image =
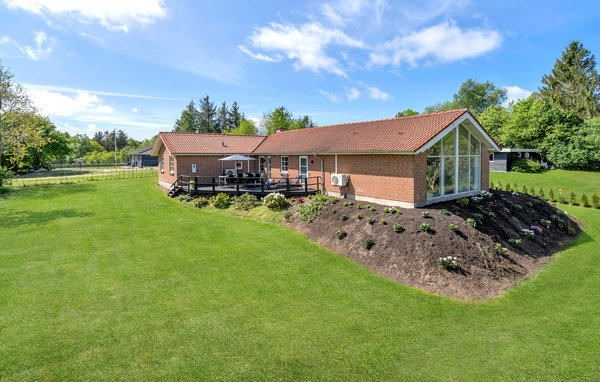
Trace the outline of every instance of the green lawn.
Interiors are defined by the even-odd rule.
[[[580,239],[534,279],[485,304],[459,302],[395,284],[281,226],[257,222],[225,214],[189,208],[167,198],[154,185],[157,179],[134,179],[18,189],[0,198],[0,378],[6,380],[146,380],[150,379],[283,380],[598,380],[600,376],[600,241],[600,210],[564,207],[587,225]]]
[[[508,172],[509,173],[497,172],[490,172],[490,179],[496,184],[500,181],[504,185],[508,182],[512,185],[516,182],[520,188],[524,183],[528,189],[533,186],[537,192],[541,186],[547,194],[551,187],[557,195],[559,189],[563,188],[563,195],[567,196],[571,191],[576,192],[578,196],[582,193],[586,193],[589,198],[594,193],[600,194],[600,172],[582,171],[554,170],[550,170],[539,174],[531,174]]]

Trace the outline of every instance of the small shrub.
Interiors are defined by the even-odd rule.
[[[512,188],[511,187],[509,183],[507,182],[504,188],[504,191],[510,192]]]
[[[456,200],[456,204],[457,204],[461,207],[467,207],[469,204],[469,199],[467,198],[460,198]]]
[[[460,208],[458,206],[454,205],[452,205],[451,208],[454,212],[456,212],[460,211]]]
[[[530,237],[534,236],[534,231],[530,229],[521,229],[520,231],[520,235],[527,239],[532,238]]]
[[[369,250],[374,246],[375,242],[372,238],[368,237],[367,237],[364,242],[364,245],[365,249]]]
[[[569,204],[571,205],[575,205],[576,203],[576,194],[574,192],[570,192],[569,197]]]
[[[382,225],[387,225],[387,221],[384,219],[382,219],[381,222]]]
[[[521,244],[521,239],[514,239],[510,238],[512,239],[508,239],[508,243],[515,248],[519,248]]]
[[[538,193],[539,197],[543,199],[545,198],[545,196],[544,191],[542,187],[540,187]]]
[[[496,186],[496,190],[502,190],[503,188],[503,186],[501,182],[499,180]]]
[[[584,193],[583,193],[580,198],[579,203],[580,207],[587,207],[588,205],[588,199],[586,194]]]
[[[474,213],[473,216],[476,221],[477,219],[477,222],[481,224],[483,220],[483,215],[479,213]]]
[[[449,211],[445,209],[441,209],[440,212],[441,215],[449,216],[450,214],[450,212]]]
[[[573,227],[569,222],[567,226],[567,231],[568,235],[573,236],[577,235],[576,234],[576,230],[575,227]]]
[[[513,207],[514,209],[518,211],[522,211],[523,209],[523,207],[519,204],[515,204]]]
[[[526,185],[523,185],[521,189],[521,193],[525,194],[527,193],[527,189]]]
[[[357,209],[359,210],[363,209],[362,208],[360,204],[357,204]]]
[[[371,225],[373,225],[375,223],[375,219],[370,217],[367,219],[367,222]]]
[[[403,213],[399,210],[395,210],[395,212],[398,216],[399,215]]]
[[[494,218],[496,218],[496,214],[492,211],[487,211],[486,213],[489,217]]]
[[[550,188],[548,195],[548,199],[550,202],[554,202],[555,200],[555,196],[554,192],[552,188]]]
[[[209,204],[209,200],[207,198],[203,197],[196,198],[193,202],[194,207],[199,208],[205,207],[205,206]]]
[[[506,214],[510,215],[511,212],[509,208],[505,207],[503,207],[503,212]]]
[[[332,213],[335,214],[336,212],[335,206],[333,209],[332,207]]]
[[[344,202],[343,206],[346,207],[348,206],[348,202]]]
[[[360,213],[357,213],[356,217],[358,218],[356,219],[360,219],[358,220],[362,219],[362,217]]]
[[[283,215],[284,219],[288,220],[291,219],[292,215],[292,214],[289,210],[285,210],[287,211],[284,211]]]
[[[449,256],[447,257],[441,257],[437,260],[440,265],[444,268],[448,270],[449,269],[456,269],[458,266],[458,259],[455,257]]]
[[[345,232],[343,229],[344,228],[341,228],[337,230],[336,233],[337,238],[340,240],[347,236],[346,230]]]
[[[231,204],[231,200],[228,194],[220,193],[216,195],[215,195],[210,198],[210,202],[217,208],[223,209],[228,208]]]
[[[531,195],[535,195],[535,190],[533,186],[531,186],[529,190],[529,194]]]
[[[476,223],[475,219],[471,218],[467,218],[466,221],[471,227],[476,227]]]
[[[511,167],[511,171],[521,173],[540,173],[544,169],[543,165],[539,162],[532,159],[526,158],[521,158],[514,161]]]
[[[551,221],[550,220],[542,219],[541,218],[540,223],[541,225],[546,228],[550,228],[551,224]]]
[[[385,212],[383,213],[389,213],[389,211],[390,213],[389,208],[385,207],[383,211]]]
[[[395,223],[394,225],[393,223],[393,228],[395,232],[400,233],[404,231],[404,227],[400,224],[399,223]]]
[[[562,189],[559,189],[559,193],[557,198],[557,202],[561,204],[565,204],[565,200]]]
[[[500,255],[504,254],[505,250],[502,247],[500,243],[495,243],[493,247],[494,247],[495,252]]]
[[[518,192],[519,188],[518,190],[518,186],[516,182],[513,184],[512,191],[517,192]]]
[[[422,223],[420,226],[420,228],[421,230],[426,232],[430,230],[430,225],[426,223]]]
[[[449,226],[448,226],[452,231],[457,232],[459,231],[459,227],[457,225],[453,224],[449,224]]]
[[[341,216],[341,220],[344,221],[348,220],[348,216],[344,214],[342,215]]]
[[[532,202],[528,201],[525,202],[525,203],[528,207],[532,208],[533,206]]]
[[[424,211],[421,213],[423,218],[429,218],[430,215],[428,211]]]
[[[375,209],[372,205],[368,204],[370,205],[367,205],[367,208],[371,211],[375,211]]]
[[[275,210],[283,210],[289,207],[289,203],[286,199],[284,195],[279,193],[270,193],[263,199],[263,203],[270,209]],[[313,204],[314,202],[310,203]]]
[[[245,193],[241,195],[233,198],[232,203],[234,209],[239,210],[244,210],[246,211],[257,207],[261,204],[258,200],[256,196],[248,193]]]
[[[490,179],[489,188],[490,190],[494,190],[495,188],[493,181],[493,180]]]
[[[596,209],[600,208],[600,197],[595,193],[594,193],[591,198],[591,206]]]

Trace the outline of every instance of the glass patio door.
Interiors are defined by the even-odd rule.
[[[308,158],[305,156],[300,156],[299,159],[299,175],[303,178],[307,178],[308,174]]]

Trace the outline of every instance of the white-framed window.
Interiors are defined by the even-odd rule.
[[[161,155],[160,162],[160,167],[161,173],[164,173],[164,155]]]
[[[268,156],[267,159],[267,178],[271,179],[271,156]]]
[[[489,160],[490,162],[494,162],[494,158],[495,159],[494,153],[490,153],[489,156]]]
[[[192,164],[192,173],[196,173],[196,169],[197,170],[196,164]]]
[[[259,156],[259,173],[262,173],[264,171],[265,167],[265,160],[264,156]]]
[[[462,125],[450,132],[431,147],[429,148],[427,156],[427,195],[428,199],[476,190],[480,190],[481,143]]]
[[[169,170],[170,174],[174,174],[174,156],[171,155],[169,158]]]
[[[300,156],[299,159],[299,175],[303,178],[307,178],[308,176],[308,157],[306,156]]]
[[[282,172],[287,172],[288,170],[288,156],[281,156],[280,163],[281,161],[280,168]]]
[[[235,162],[235,168],[238,170],[242,170],[243,168],[243,162],[239,161]]]
[[[530,157],[530,153],[529,152],[525,152],[524,155],[525,158],[529,158]]]

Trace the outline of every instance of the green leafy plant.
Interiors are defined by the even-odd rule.
[[[516,239],[510,238],[509,240],[508,238],[508,243],[515,248],[519,248],[521,245],[521,239]]]
[[[245,193],[241,195],[233,198],[232,201],[233,208],[237,210],[244,210],[246,211],[257,207],[261,204],[256,196],[248,193]]]
[[[362,208],[360,204],[357,204],[356,206],[358,210],[361,210]]]
[[[300,219],[307,222],[312,222],[316,217],[320,215],[322,209],[326,206],[333,202],[334,198],[330,198],[322,194],[315,194],[310,201],[297,206],[297,210],[300,216]]]
[[[496,190],[502,190],[503,188],[503,186],[501,182],[499,180],[496,186]]]
[[[490,179],[489,185],[489,189],[492,190],[496,189],[495,188],[495,184],[494,186],[493,180]]]
[[[362,219],[362,217],[360,213],[357,213],[356,217],[358,218],[356,219],[360,219],[358,220]]]
[[[533,207],[533,203],[529,201],[526,201],[525,203],[528,207],[532,208]]]
[[[349,206],[348,205],[348,202],[344,202],[343,205],[345,207]]]
[[[500,243],[495,243],[493,246],[496,253],[500,255],[504,254],[504,249]]]
[[[467,198],[460,198],[456,200],[456,204],[460,206],[461,207],[467,207],[469,204],[469,199]]]
[[[383,213],[389,213],[389,208],[387,207],[385,207],[383,211],[385,212]]]
[[[341,215],[341,220],[344,221],[348,220],[348,216],[344,214]]]
[[[575,205],[576,203],[576,194],[574,192],[570,192],[569,197],[569,204],[571,205]]]
[[[335,206],[333,209],[332,207],[332,213],[335,214],[336,212]]]
[[[483,220],[483,215],[479,213],[474,213],[473,216],[474,219],[478,221],[477,222],[481,224]]]
[[[452,231],[457,232],[459,231],[459,227],[455,224],[449,224],[449,226],[448,226]]]
[[[395,213],[399,215],[403,213],[399,210],[397,209],[396,208]]]
[[[375,241],[372,238],[368,237],[364,240],[364,245],[365,249],[369,250],[375,245]]]
[[[540,225],[541,225],[546,228],[550,228],[551,224],[551,221],[550,220],[542,219],[540,221]]]
[[[504,213],[510,215],[511,213],[510,209],[506,207],[503,207],[502,209]]]
[[[346,230],[345,232],[343,229],[344,228],[340,228],[336,231],[336,235],[339,240],[340,240],[347,236]]]
[[[454,269],[458,268],[458,261],[457,257],[448,256],[446,257],[442,257],[438,258],[437,262],[444,268],[448,270]]]
[[[518,211],[522,211],[523,209],[522,205],[518,204],[515,204],[514,206],[513,204],[513,208]]]
[[[426,232],[430,230],[430,225],[426,223],[422,223],[420,226],[420,228],[421,230]]]
[[[552,188],[550,188],[548,195],[548,199],[550,202],[554,202],[555,200],[555,196],[554,192]]]
[[[526,185],[523,185],[521,189],[521,193],[526,194],[527,194],[527,189]]]
[[[544,169],[543,165],[539,162],[531,159],[525,158],[521,158],[514,161],[511,167],[511,172],[526,173],[540,173]]]
[[[381,222],[382,225],[387,225],[387,221],[384,219],[382,219]]]
[[[504,191],[510,192],[512,188],[511,187],[509,183],[507,182],[504,188]]]
[[[263,204],[270,209],[275,210],[283,210],[289,207],[289,203],[283,194],[277,193],[269,193],[263,200]],[[312,204],[312,202],[303,205],[306,206]]]
[[[543,200],[545,197],[544,191],[542,187],[540,187],[538,193],[538,194]]]
[[[441,209],[440,212],[441,215],[449,216],[450,214],[450,212],[449,211],[445,209]]]
[[[588,198],[586,194],[584,193],[583,193],[580,198],[579,203],[580,207],[588,207]]]
[[[596,209],[600,208],[600,197],[595,193],[594,193],[591,198],[591,206]]]
[[[400,233],[404,231],[404,227],[399,223],[395,223],[394,225],[393,223],[393,229],[395,232]]]
[[[368,224],[373,225],[375,223],[375,219],[370,217],[367,219]]]
[[[533,186],[531,186],[529,190],[529,194],[531,195],[535,195],[535,190]]]
[[[487,211],[486,213],[489,217],[494,218],[496,218],[496,216],[495,212],[491,211]]]
[[[466,221],[471,227],[476,227],[476,223],[475,219],[471,218],[467,218]]]
[[[231,200],[228,194],[220,193],[216,195],[215,195],[210,198],[210,203],[217,208],[223,209],[228,208],[231,204]]]
[[[512,190],[513,192],[517,192],[519,191],[517,183],[515,182],[513,185]]]
[[[575,236],[576,234],[576,230],[574,226],[569,223],[568,222],[567,229],[567,233],[571,236]]]
[[[423,218],[429,218],[430,214],[428,211],[423,211],[421,214]]]
[[[292,217],[292,213],[288,210],[287,210],[283,212],[283,215],[284,219],[288,220]]]
[[[199,208],[201,208],[206,206],[209,204],[209,200],[207,198],[203,197],[196,198],[193,202],[194,207]]]

